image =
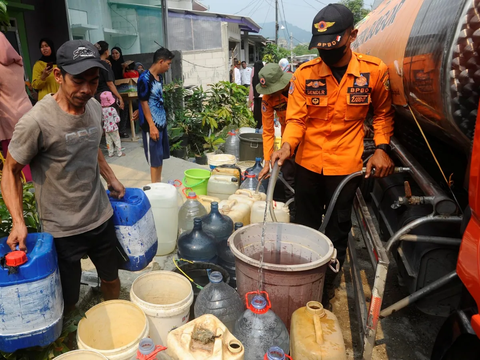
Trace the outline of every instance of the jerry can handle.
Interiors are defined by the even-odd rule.
[[[263,314],[267,312],[271,307],[271,301],[270,301],[268,293],[265,291],[257,291],[259,290],[255,291],[247,292],[245,295],[246,307],[251,311],[258,314]],[[265,294],[265,298],[267,302],[267,304],[264,309],[259,310],[259,309],[254,308],[251,304],[248,299],[249,295],[253,295],[252,294],[258,295],[263,294]]]
[[[334,251],[331,259],[329,264],[329,268],[335,273],[338,273],[340,269],[340,263],[337,258],[337,251],[334,247]]]
[[[183,184],[180,180],[176,179],[172,182],[174,183],[173,186],[176,187],[181,187]],[[178,185],[177,183],[178,181]]]
[[[213,172],[218,168],[229,168],[237,170],[239,173],[239,183],[241,183],[243,179],[242,178],[242,173],[241,169],[237,166],[233,164],[224,164],[217,166],[211,171]]]

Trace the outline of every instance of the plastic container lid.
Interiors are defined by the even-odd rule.
[[[254,297],[251,303],[252,307],[258,310],[263,310],[267,306],[267,302],[264,297],[258,295]]]
[[[196,193],[194,192],[189,192],[188,196],[186,197],[189,199],[196,199],[197,197]]]
[[[218,271],[212,271],[208,276],[211,283],[221,283],[223,280],[223,275]]]
[[[144,338],[139,342],[139,346],[138,350],[139,350],[141,354],[147,355],[151,353],[155,350],[155,346],[153,340],[152,340],[149,338]]]
[[[13,251],[5,255],[6,266],[10,267],[14,267],[19,266],[25,264],[28,260],[25,252],[23,251]]]

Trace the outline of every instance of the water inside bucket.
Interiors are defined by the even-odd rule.
[[[268,202],[265,207],[261,237],[261,251],[260,251],[258,260],[260,261],[258,272],[258,291],[262,291],[263,289],[263,269],[264,263],[265,241],[266,222],[267,216],[267,211],[269,207]]]
[[[301,256],[301,255],[289,253],[290,252],[275,251],[273,252],[265,251],[265,243],[262,248],[263,250],[249,256],[253,259],[260,261],[263,254],[263,259],[261,262],[262,266],[266,263],[272,264],[283,265],[293,265],[306,264],[312,262],[311,258],[306,258]]]

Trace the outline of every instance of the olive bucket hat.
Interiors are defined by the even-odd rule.
[[[259,72],[259,84],[256,85],[256,89],[258,93],[265,95],[273,94],[274,93],[285,88],[291,80],[293,74],[291,73],[284,72],[278,64],[274,63],[269,63],[264,66]]]

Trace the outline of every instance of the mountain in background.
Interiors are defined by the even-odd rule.
[[[280,27],[283,25],[286,29],[282,30],[279,29],[278,38],[287,40],[288,45],[290,42],[290,33],[294,34],[293,35],[293,45],[295,46],[301,43],[309,43],[311,39],[311,32],[305,30],[298,27],[287,22],[279,22]],[[275,40],[275,22],[269,22],[265,23],[259,34],[271,40]],[[287,27],[288,29],[288,36],[287,33]]]

